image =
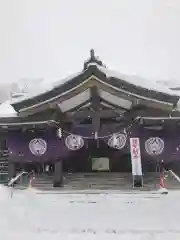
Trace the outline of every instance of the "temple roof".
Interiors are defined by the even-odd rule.
[[[94,50],[90,50],[90,55],[89,59],[85,61],[82,71],[76,73],[68,77],[55,82],[48,82],[47,86],[45,82],[41,82],[39,86],[35,85],[33,90],[21,96],[12,99],[11,104],[15,111],[22,112],[34,108],[47,105],[52,107],[55,104],[59,106],[63,113],[75,108],[77,105],[82,107],[82,106],[90,104],[91,94],[91,88],[95,86],[99,96],[103,101],[104,106],[108,104],[121,107],[123,109],[130,109],[132,104],[137,101],[141,104],[143,102],[155,104],[158,104],[172,108],[176,107],[180,95],[179,92],[172,90],[160,83],[154,81],[150,81],[137,76],[130,76],[118,73],[107,68],[103,62],[96,56]]]

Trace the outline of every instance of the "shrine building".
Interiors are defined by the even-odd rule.
[[[36,90],[34,93],[27,93],[12,99],[9,105],[12,111],[12,115],[0,117],[1,166],[0,171],[5,172],[7,167],[8,178],[10,179],[16,175],[18,171],[47,165],[52,166],[53,177],[52,186],[57,187],[63,186],[63,175],[69,172],[73,173],[82,172],[127,172],[132,174],[133,186],[142,186],[143,174],[157,171],[157,166],[162,165],[180,172],[180,110],[179,106],[180,92],[171,89],[157,82],[144,79],[137,76],[128,76],[110,70],[99,58],[95,56],[94,50],[91,50],[89,59],[82,64],[82,70],[74,75],[58,81],[52,84],[52,88],[45,91],[34,86]]]

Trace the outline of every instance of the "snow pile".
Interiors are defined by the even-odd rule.
[[[148,193],[135,194],[131,193],[109,194],[47,194],[46,193],[34,195],[25,191],[16,191],[16,189],[13,197],[4,211],[1,211],[0,220],[1,227],[0,236],[7,240],[15,238],[22,239],[71,239],[112,239],[110,240],[119,239],[125,240],[136,239],[160,240],[179,239],[180,231],[179,221],[180,219],[180,207],[179,205],[180,195],[179,191],[174,193],[170,192],[169,195],[154,194]]]
[[[28,189],[21,191],[23,190],[13,190],[13,201],[22,206],[24,206],[25,209],[29,211],[29,210],[33,211],[38,210],[36,209],[40,207],[38,206],[42,204],[39,202],[39,198],[36,196],[37,192],[35,189],[31,188],[26,188]]]
[[[10,201],[11,195],[11,189],[3,185],[0,185],[0,203],[2,207],[3,205],[1,204],[8,203],[9,199]],[[2,210],[1,208],[0,212]]]
[[[10,101],[7,101],[1,104],[0,105],[0,118],[5,117],[17,117],[17,113],[13,107],[10,103]]]
[[[159,191],[161,194],[168,194],[168,190],[165,188],[160,188]]]
[[[34,199],[36,201],[37,200],[37,196],[36,196],[38,192],[40,194],[42,192],[30,186],[25,190],[23,191],[24,193],[25,198],[29,199],[27,200],[32,199],[30,200]]]

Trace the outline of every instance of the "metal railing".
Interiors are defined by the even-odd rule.
[[[8,184],[8,187],[14,187],[14,184],[20,179],[22,179],[20,178],[24,175],[27,175],[32,174],[24,171],[23,171],[21,172],[16,176],[14,178],[10,178],[12,179],[8,182],[7,186]]]
[[[171,170],[167,171],[180,183],[180,179],[178,175],[177,175]]]
[[[28,172],[23,171],[21,172],[16,176],[9,181],[7,185],[11,190],[11,199],[13,196],[14,184],[20,179],[21,179],[23,175],[27,175],[28,176],[34,173],[32,172],[28,173]],[[29,183],[31,186],[32,183],[30,179]]]

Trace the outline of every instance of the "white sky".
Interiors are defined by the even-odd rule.
[[[57,79],[78,71],[83,67],[83,61],[89,57],[89,52],[90,48],[94,48],[97,54],[101,59],[109,68],[114,69],[122,73],[137,74],[143,77],[158,79],[180,79],[180,0],[0,0],[0,82],[15,81],[24,78],[32,78]]]

